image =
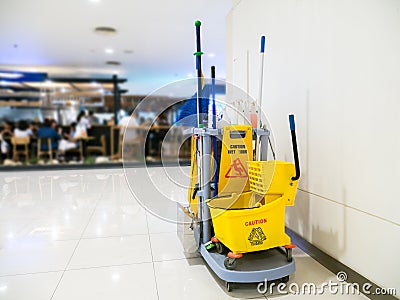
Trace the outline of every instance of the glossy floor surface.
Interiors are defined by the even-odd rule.
[[[178,198],[177,203],[185,198],[185,178],[169,183],[174,176],[180,177],[189,170],[169,168],[169,176],[165,176],[161,168],[130,170],[128,184],[122,170],[63,171],[0,173],[0,299],[58,300],[65,299],[119,299],[253,299],[292,298],[303,299],[311,297],[321,298],[344,297],[319,288],[317,296],[291,294],[288,288],[282,293],[268,291],[264,294],[258,293],[256,284],[238,285],[230,294],[226,291],[224,283],[216,277],[197,254],[193,238],[188,226],[165,221],[146,211],[135,198],[133,194],[150,199],[156,207],[160,191],[168,199]],[[297,270],[288,283],[313,283],[318,286],[330,280],[337,282],[336,275],[330,272],[297,248],[295,252]],[[176,202],[158,204],[162,211],[179,218],[179,213],[173,212]],[[367,299],[361,295],[345,295],[346,299]],[[152,177],[156,188],[146,181]]]

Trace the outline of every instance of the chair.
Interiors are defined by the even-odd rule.
[[[78,139],[77,142],[80,145],[76,148],[74,148],[66,150],[65,152],[66,156],[68,154],[79,154],[79,155],[81,162],[84,158],[83,153],[83,143],[82,139]]]
[[[101,135],[100,140],[100,145],[87,146],[86,149],[86,154],[88,155],[89,153],[98,152],[102,154],[102,156],[106,156],[106,139],[105,135]]]
[[[30,138],[28,137],[12,137],[11,140],[11,142],[13,146],[13,160],[16,161],[18,160],[20,154],[24,155],[25,156],[25,160],[28,161],[29,159],[29,148]],[[19,148],[23,147],[22,148],[24,149],[17,149]]]
[[[48,137],[37,137],[37,158],[38,156],[39,160],[42,155],[46,155],[50,158],[48,159],[53,159],[53,153],[58,150],[56,149],[53,150],[52,145],[52,138]],[[42,145],[47,145],[47,149],[43,149],[42,151]]]

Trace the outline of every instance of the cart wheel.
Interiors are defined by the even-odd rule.
[[[227,292],[232,292],[233,288],[233,284],[229,282],[226,282],[226,286]]]
[[[281,280],[282,283],[287,283],[289,280],[289,276],[284,276],[286,277],[282,277]]]
[[[226,257],[224,261],[224,266],[227,267],[225,268],[229,270],[233,270],[235,269],[237,264],[237,260],[236,258],[232,258]]]
[[[219,242],[215,244],[217,253],[221,254],[225,254],[226,252],[226,247],[221,243]]]
[[[286,254],[287,260],[288,262],[292,262],[292,248],[286,248]]]

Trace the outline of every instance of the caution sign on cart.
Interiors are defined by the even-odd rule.
[[[219,195],[228,195],[234,193],[240,193],[249,190],[248,173],[248,161],[252,160],[253,155],[252,142],[252,127],[245,125],[237,125],[235,126],[225,126],[223,130],[222,147],[219,178]]]
[[[248,173],[246,169],[247,169],[243,164],[240,159],[241,158],[238,158],[234,160],[228,171],[225,175],[225,178],[246,178],[248,177]]]

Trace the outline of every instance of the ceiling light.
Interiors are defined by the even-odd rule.
[[[117,66],[121,65],[121,62],[117,61],[107,61],[106,64],[109,65]]]
[[[105,53],[109,54],[113,54],[114,52],[114,50],[110,48],[106,48],[108,49],[105,49]]]
[[[105,35],[113,35],[117,33],[117,30],[115,28],[107,26],[99,26],[95,28],[94,31],[96,34]]]
[[[212,53],[208,53],[207,56],[209,58],[213,58],[217,55],[216,54],[211,52]]]
[[[119,273],[116,273],[112,274],[112,280],[115,281],[119,281],[120,277],[120,274]]]

